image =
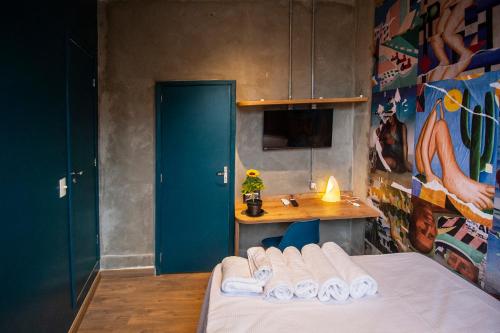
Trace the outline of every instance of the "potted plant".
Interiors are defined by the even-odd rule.
[[[264,185],[262,179],[259,177],[260,173],[258,170],[253,169],[249,169],[246,173],[246,178],[242,185],[242,193],[245,201],[247,205],[247,212],[246,210],[248,216],[259,216],[262,212],[262,201],[260,198],[260,191],[264,189]]]

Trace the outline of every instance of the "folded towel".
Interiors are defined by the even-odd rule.
[[[273,273],[270,279],[264,287],[264,293],[266,299],[270,299],[274,298],[282,301],[286,300],[290,300],[293,296],[294,292],[293,285],[292,281],[290,277],[290,271],[289,271],[284,258],[280,250],[274,247],[271,247],[266,250],[267,257],[268,256],[270,261],[273,268]]]
[[[221,290],[225,293],[242,295],[256,293],[262,293],[263,289],[262,284],[255,278],[251,277],[248,260],[241,257],[231,256],[223,259],[222,264],[222,279]]]
[[[308,244],[302,248],[302,257],[307,268],[312,272],[319,284],[318,297],[319,300],[325,302],[331,299],[339,301],[345,301],[349,296],[349,287],[348,285],[329,261],[319,246],[315,244]]]
[[[250,271],[252,276],[258,280],[264,285],[271,277],[272,273],[272,266],[270,261],[263,247],[252,247],[247,250],[247,256],[249,261]]]
[[[345,281],[349,284],[349,292],[352,298],[360,298],[366,295],[373,295],[377,292],[378,286],[376,281],[365,271],[351,260],[348,254],[338,245],[332,242],[323,243],[322,250],[328,259],[341,275]]]
[[[319,286],[317,280],[313,276],[306,266],[303,260],[300,252],[296,247],[290,246],[283,251],[283,255],[287,264],[288,269],[291,273],[291,277],[293,284],[294,292],[297,297],[307,299],[316,297],[318,292]]]

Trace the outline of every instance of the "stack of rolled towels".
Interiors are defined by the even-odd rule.
[[[355,299],[376,294],[378,286],[376,281],[364,270],[360,266],[353,262],[347,253],[338,245],[332,242],[323,243],[321,248],[315,244],[309,244],[303,247],[300,252],[296,247],[288,247],[282,252],[276,248],[272,247],[265,250],[261,247],[253,247],[247,250],[248,259],[237,257],[227,257],[222,262],[222,292],[226,295],[235,295],[239,296],[252,295],[262,295],[266,300],[288,301],[295,298],[302,299],[313,299],[317,297],[321,302],[337,301],[342,302],[351,297]]]
[[[263,247],[252,247],[247,250],[248,264],[249,262],[250,272],[252,276],[263,284],[264,284],[271,278],[272,274],[272,267],[270,259],[266,253]]]
[[[222,280],[221,289],[224,293],[234,295],[258,294],[262,293],[263,287],[262,283],[253,277],[251,275],[247,259],[234,256],[223,258],[222,265],[223,280]]]
[[[326,242],[322,247],[323,252],[331,264],[337,269],[338,273],[346,283],[349,289],[348,295],[355,299],[360,298],[367,295],[371,296],[376,294],[378,287],[377,282],[359,266],[354,263],[346,252],[338,245],[332,242]]]
[[[271,247],[266,250],[266,254],[271,261],[272,269],[272,276],[264,288],[264,295],[266,299],[270,300],[274,299],[284,301],[292,299],[294,295],[294,289],[289,268],[281,251],[275,247]]]
[[[347,300],[349,293],[349,287],[339,272],[327,258],[327,257],[319,246],[315,244],[308,244],[302,248],[302,256],[308,268],[313,274],[318,282],[319,287],[317,296],[319,300],[324,302],[332,300],[343,301]]]

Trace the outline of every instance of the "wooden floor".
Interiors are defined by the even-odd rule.
[[[78,331],[79,333],[102,332],[195,332],[204,295],[210,273],[196,273],[194,274],[180,274],[156,276],[131,277],[123,276],[109,276],[103,275],[92,301],[85,315]]]

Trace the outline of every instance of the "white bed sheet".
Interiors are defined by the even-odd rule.
[[[500,332],[500,302],[429,258],[416,253],[395,254],[351,257],[352,259],[376,279],[379,285],[379,291],[376,296],[355,300],[351,300],[344,304],[325,304],[315,300],[294,300],[288,303],[271,303],[260,298],[236,297],[225,296],[220,293],[221,275],[220,264],[214,270],[208,288],[201,316],[198,332],[217,333],[258,332],[357,332],[455,332]]]

